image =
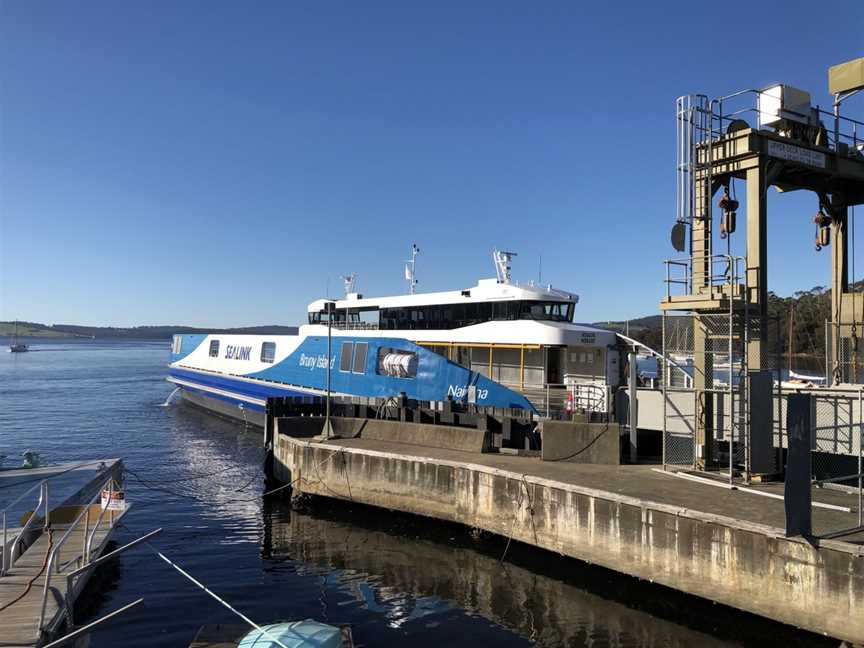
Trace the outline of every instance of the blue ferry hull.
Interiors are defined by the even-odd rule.
[[[178,386],[190,401],[228,416],[249,422],[251,418],[262,421],[267,399],[273,397],[319,396],[326,392],[328,368],[327,338],[320,336],[235,336],[215,335],[175,335],[168,380]],[[329,356],[331,391],[336,397],[387,398],[405,394],[408,398],[424,401],[442,401],[449,398],[457,402],[467,402],[470,393],[481,406],[533,410],[533,405],[521,394],[407,340],[399,338],[352,336],[333,337]],[[411,368],[400,374],[382,370],[382,358],[387,356],[404,359]]]

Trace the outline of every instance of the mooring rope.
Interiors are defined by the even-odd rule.
[[[17,597],[0,607],[0,612],[2,612],[21,600],[28,594],[36,580],[42,575],[49,561],[49,559],[53,546],[53,530],[49,527],[46,531],[48,535],[48,544],[41,568],[27,583],[23,591]]]
[[[196,579],[183,569],[145,541],[144,543],[158,557],[169,565],[194,584],[221,604],[276,644],[282,648],[290,648],[267,630],[257,624],[226,601],[220,597],[202,583]]]

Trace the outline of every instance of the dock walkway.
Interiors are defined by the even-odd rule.
[[[51,525],[50,532],[43,532],[40,536],[15,563],[6,576],[0,579],[0,646],[28,647],[37,645],[42,635],[39,625],[45,581],[45,564],[54,542],[60,540],[69,525]],[[55,628],[65,614],[64,603],[67,592],[67,579],[65,574],[56,574],[52,575],[44,617],[46,626]],[[78,525],[58,552],[56,559],[60,566],[69,565],[73,570],[82,558],[85,527]],[[111,531],[108,527],[100,527],[92,540],[94,554],[99,555]],[[83,587],[84,579],[77,579],[74,585],[73,600]],[[27,585],[32,582],[28,591]]]
[[[360,438],[331,440],[326,443],[340,447],[414,456],[434,461],[448,461],[460,465],[473,464],[586,488],[679,508],[683,511],[699,512],[772,527],[783,536],[785,525],[784,501],[737,490],[728,490],[675,477],[671,474],[662,474],[656,464],[621,465],[617,466],[544,461],[538,458],[489,453],[467,453],[459,451]],[[813,507],[814,535],[857,526],[857,496],[835,489],[817,489],[813,501],[853,509],[848,512]],[[748,490],[783,495],[784,485],[780,481],[750,485]],[[864,545],[864,532],[842,538],[847,542]]]
[[[84,563],[85,534],[92,534],[89,559],[99,558],[113,531],[113,524],[122,514],[108,512],[94,533],[93,526],[102,511],[98,499],[100,490],[109,479],[121,480],[122,460],[106,459],[43,468],[0,471],[0,510],[7,512],[6,548],[0,537],[0,549],[4,549],[11,564],[5,575],[0,575],[0,646],[28,648],[44,644],[49,636],[62,628],[67,620],[67,598],[72,605],[86,584],[92,570],[86,570],[74,579],[70,593],[68,575]],[[15,557],[10,555],[13,543],[31,513],[37,516],[23,540],[24,551]],[[42,627],[40,621],[46,584],[47,564],[52,551],[55,552]],[[49,525],[44,529],[44,503],[34,512],[39,496],[46,493]],[[71,524],[94,500],[88,518],[86,514],[78,525]],[[69,535],[63,544],[59,544],[70,527]],[[47,490],[41,490],[43,481],[47,479]]]

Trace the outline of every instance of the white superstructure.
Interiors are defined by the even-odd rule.
[[[510,260],[515,253],[493,253],[498,278],[482,279],[474,286],[460,290],[369,298],[352,291],[340,300],[319,299],[308,306],[308,324],[301,327],[301,335],[327,335],[328,307],[332,310],[332,335],[347,334],[372,337],[399,337],[413,341],[495,381],[518,389],[536,401],[552,389],[552,399],[571,399],[589,394],[595,405],[592,409],[605,409],[608,405],[608,392],[621,382],[620,355],[615,332],[573,322],[578,295],[550,286],[512,283],[510,277]]]

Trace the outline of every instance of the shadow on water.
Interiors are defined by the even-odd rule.
[[[650,583],[515,542],[508,547],[505,538],[470,531],[461,526],[311,496],[299,509],[292,510],[287,498],[264,503],[263,556],[273,570],[283,561],[331,575],[331,584],[351,594],[368,609],[399,619],[434,615],[450,604],[481,616],[543,646],[721,646],[758,644],[762,646],[837,646],[837,642]]]

